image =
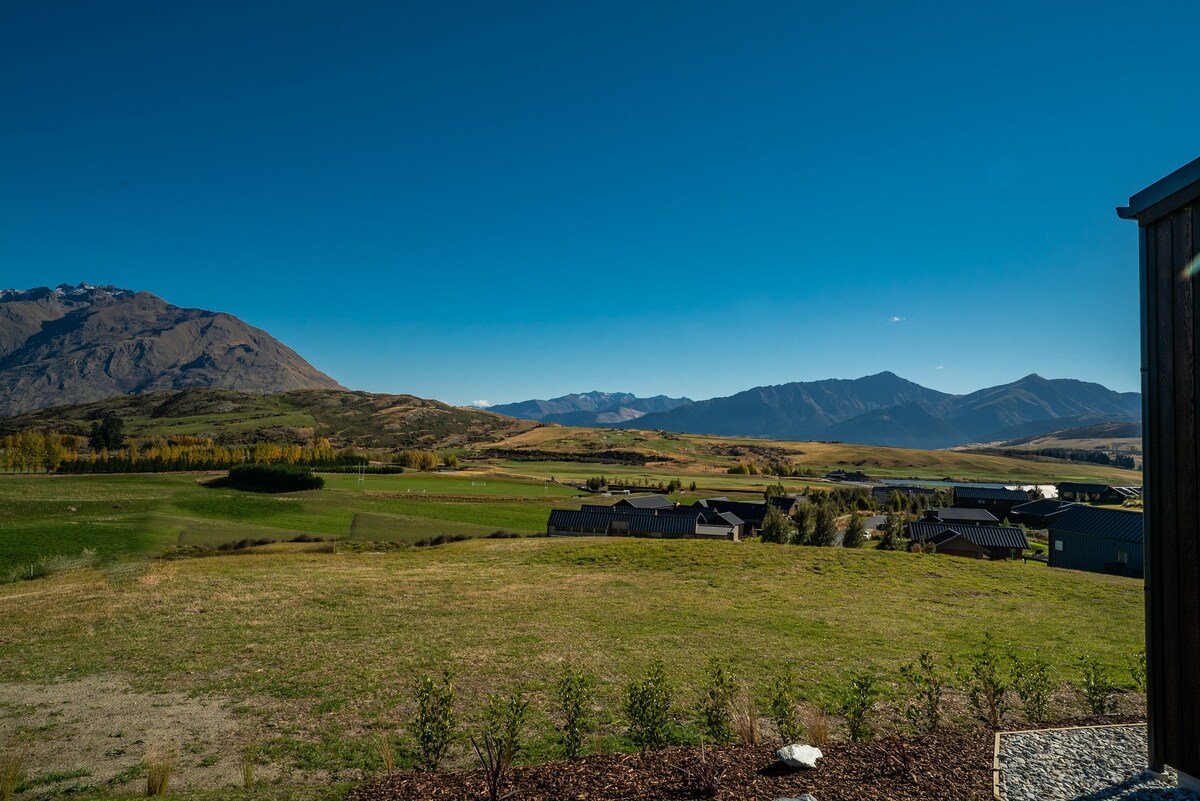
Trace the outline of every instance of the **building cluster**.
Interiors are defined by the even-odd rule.
[[[788,516],[793,514],[800,500],[794,497],[778,497],[765,501],[737,501],[722,497],[702,499],[689,506],[680,505],[661,495],[626,497],[612,505],[584,504],[579,510],[557,509],[551,511],[547,524],[547,536],[632,536],[658,538],[716,539],[737,541],[743,537],[756,535],[761,528],[768,508],[775,507]]]

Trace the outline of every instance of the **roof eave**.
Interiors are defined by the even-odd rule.
[[[1143,226],[1153,223],[1171,211],[1200,197],[1200,157],[1194,160],[1130,197],[1129,205],[1116,208],[1118,216],[1124,219],[1134,219]]]

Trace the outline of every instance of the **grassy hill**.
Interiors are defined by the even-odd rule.
[[[433,448],[462,447],[491,441],[532,428],[537,424],[477,410],[461,408],[413,396],[330,390],[301,390],[271,395],[258,395],[218,389],[198,389],[123,396],[95,403],[53,408],[0,419],[0,436],[26,429],[84,434],[93,421],[112,414],[125,420],[127,433],[134,436],[163,436],[180,435],[211,436],[226,445],[260,441],[301,442],[316,437],[330,437],[340,446],[351,445],[374,448]]]
[[[454,668],[461,720],[476,721],[485,695],[523,682],[536,709],[549,708],[551,683],[565,663],[585,667],[600,676],[601,746],[622,748],[618,712],[623,685],[659,656],[674,683],[681,712],[695,702],[703,666],[711,656],[732,658],[740,682],[756,695],[787,667],[797,671],[808,704],[819,702],[853,670],[871,669],[892,682],[898,665],[932,646],[940,660],[968,652],[986,630],[1022,648],[1037,648],[1051,661],[1056,681],[1072,678],[1077,655],[1092,654],[1120,675],[1142,636],[1142,586],[1138,581],[1014,563],[989,563],[919,554],[693,541],[520,539],[475,541],[377,554],[260,551],[215,558],[120,562],[0,587],[0,731],[21,733],[43,775],[79,777],[58,785],[47,779],[46,792],[76,782],[75,794],[133,788],[146,744],[168,737],[180,748],[172,788],[235,782],[243,744],[256,743],[261,778],[287,784],[355,779],[381,769],[372,734],[400,730],[411,711],[411,684],[418,673]],[[67,699],[99,709],[110,696],[119,700],[103,720],[51,716]],[[532,759],[546,758],[552,750],[551,722],[540,711],[533,718]],[[1079,709],[1070,693],[1055,695],[1055,710]],[[962,720],[962,693],[951,691],[947,698]],[[452,751],[451,764],[469,762],[464,744]],[[290,512],[266,515],[272,525],[285,524]],[[884,720],[896,718],[887,702],[875,711]],[[399,747],[400,765],[411,764],[411,752]]]

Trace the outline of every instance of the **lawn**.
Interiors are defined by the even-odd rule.
[[[271,770],[352,778],[377,765],[365,737],[373,729],[395,729],[408,714],[412,681],[420,672],[454,669],[463,719],[474,720],[485,694],[524,683],[538,708],[548,705],[548,685],[567,662],[598,673],[602,706],[616,712],[623,683],[660,657],[688,703],[708,659],[731,658],[742,681],[757,692],[784,669],[794,669],[809,697],[822,698],[853,670],[868,669],[888,677],[923,649],[960,657],[988,630],[1005,642],[1042,651],[1060,679],[1073,675],[1075,657],[1094,654],[1120,675],[1142,637],[1142,589],[1140,581],[1013,563],[985,563],[932,555],[697,541],[519,539],[479,540],[378,554],[260,553],[169,561],[121,563],[1,587],[0,688],[60,686],[114,676],[127,683],[131,699],[170,693],[182,698],[216,699],[237,713],[235,724],[259,739]],[[549,722],[540,714],[535,725],[547,754]],[[0,715],[0,733],[19,724]]]

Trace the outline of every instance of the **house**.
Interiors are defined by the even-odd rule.
[[[938,553],[970,558],[998,560],[1020,557],[1022,551],[1030,547],[1025,533],[1018,528],[992,525],[950,524],[939,522],[918,521],[907,524],[906,533],[913,543],[935,545]]]
[[[739,540],[741,531],[740,522],[715,516],[707,520],[696,510],[658,510],[611,506],[586,505],[579,510],[553,509],[550,513],[547,523],[547,536],[630,536],[660,538],[689,538]]]
[[[932,496],[937,494],[938,490],[932,487],[928,487],[901,485],[884,485],[873,487],[871,491],[873,500],[880,506],[885,506],[890,498],[892,493],[896,492],[906,499],[917,496]]]
[[[854,471],[834,470],[824,476],[824,480],[839,482],[865,482],[870,480],[866,474],[860,471]]]
[[[1049,566],[1135,577],[1144,576],[1143,553],[1143,516],[1141,512],[1098,508],[1076,504],[1051,519],[1049,526]]]
[[[1077,504],[1059,499],[1046,498],[1031,501],[1011,507],[1010,516],[1010,522],[1014,524],[1023,524],[1028,528],[1039,530],[1047,528],[1052,518]]]
[[[984,509],[946,507],[930,507],[925,513],[921,522],[939,522],[951,524],[980,525],[998,525],[1000,521],[990,512]]]
[[[642,509],[667,509],[674,508],[676,504],[665,496],[656,494],[647,496],[633,496],[622,499],[615,504],[616,507],[624,507]]]
[[[743,532],[745,536],[753,536],[761,529],[768,507],[765,501],[733,501],[723,497],[697,500],[689,509],[702,510],[708,510],[719,513],[730,513],[743,521]]]
[[[1141,487],[1120,487],[1096,483],[1064,482],[1056,485],[1061,500],[1108,505],[1121,505],[1127,500],[1141,498]]]
[[[1007,518],[1015,505],[1027,502],[1031,499],[1024,490],[995,487],[967,486],[957,485],[953,487],[954,500],[952,505],[957,508],[979,508],[989,510],[999,521]]]

